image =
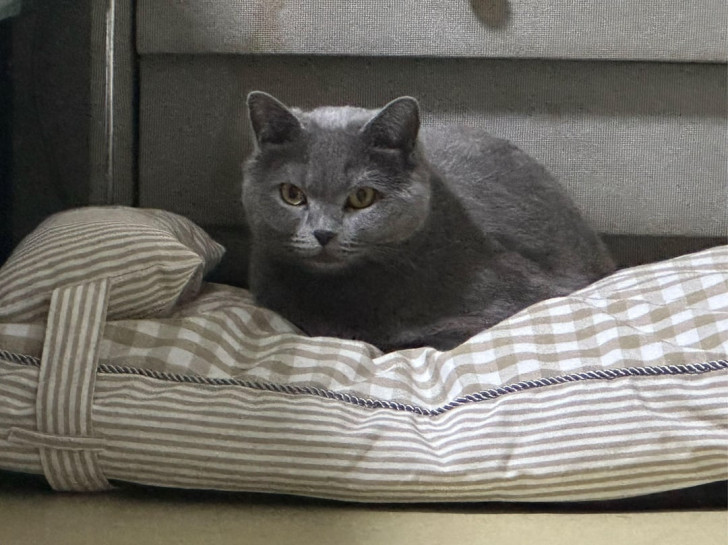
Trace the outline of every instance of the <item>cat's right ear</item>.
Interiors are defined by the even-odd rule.
[[[418,101],[414,98],[405,96],[392,101],[382,108],[377,115],[362,128],[363,133],[371,145],[378,148],[402,150],[409,153],[414,149],[420,125]]]
[[[302,129],[300,122],[296,117],[285,105],[269,94],[259,91],[253,91],[246,97],[251,125],[259,146],[263,146],[267,144],[280,144],[294,140],[300,133]]]

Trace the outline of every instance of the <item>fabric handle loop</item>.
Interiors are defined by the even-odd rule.
[[[102,279],[84,284],[55,289],[52,294],[46,329],[36,401],[36,430],[11,429],[9,439],[16,442],[38,446],[45,476],[53,489],[61,491],[94,491],[112,488],[99,466],[98,454],[104,450],[103,438],[95,438],[92,423],[93,398],[100,344],[106,319],[110,287],[109,279]]]

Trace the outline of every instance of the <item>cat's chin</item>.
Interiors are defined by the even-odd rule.
[[[320,253],[316,255],[308,257],[301,261],[301,264],[307,269],[312,272],[321,273],[334,273],[343,271],[350,266],[350,261],[348,260],[329,253]]]

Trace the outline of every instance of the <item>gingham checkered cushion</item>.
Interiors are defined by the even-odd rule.
[[[446,353],[426,348],[383,354],[373,346],[357,341],[305,337],[291,324],[271,311],[257,306],[247,290],[207,283],[197,298],[177,308],[168,319],[125,320],[108,322],[101,348],[101,360],[106,364],[214,378],[233,378],[261,382],[314,387],[356,395],[434,408],[457,398],[512,384],[568,375],[615,369],[689,365],[728,357],[728,245],[658,263],[626,269],[570,295],[538,303]],[[1,324],[0,340],[18,352],[39,357],[44,333],[41,324]]]
[[[248,292],[219,285],[207,285],[197,300],[178,310],[173,320],[115,323],[108,329],[102,358],[109,363],[221,378],[230,377],[263,382],[316,387],[368,398],[375,398],[431,408],[441,407],[454,399],[512,384],[574,374],[615,369],[674,366],[724,359],[728,356],[728,246],[659,263],[625,270],[573,294],[534,305],[447,353],[425,348],[385,354],[362,342],[300,336],[292,325],[273,313],[255,306]]]

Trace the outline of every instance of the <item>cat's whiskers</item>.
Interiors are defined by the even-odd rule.
[[[361,254],[361,251],[364,246],[355,242],[349,241],[344,242],[342,241],[339,245],[340,250],[342,254],[349,255],[357,255]]]
[[[320,249],[318,243],[314,244],[302,237],[295,237],[286,242],[285,246],[291,252],[302,257],[311,257],[319,253]]]

